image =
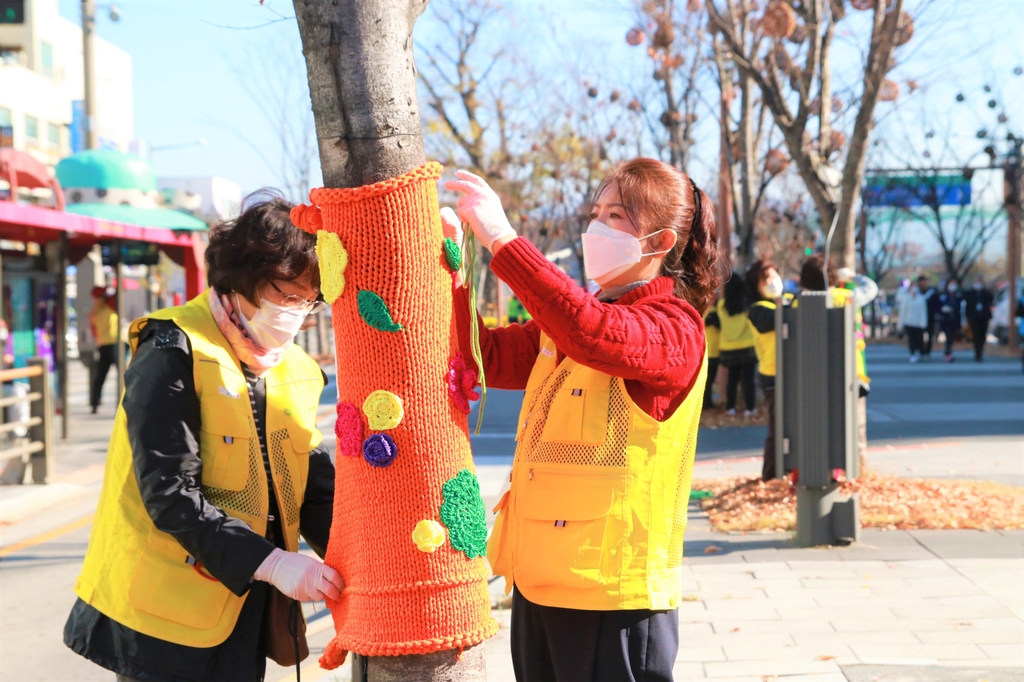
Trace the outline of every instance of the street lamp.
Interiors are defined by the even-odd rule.
[[[118,22],[121,17],[119,7],[115,4],[98,6],[93,0],[81,0],[81,20],[83,36],[84,94],[84,121],[85,145],[87,149],[96,149],[98,145],[98,128],[95,116],[96,109],[95,72],[95,58],[94,37],[96,8],[101,7],[107,10],[109,19],[113,22]]]

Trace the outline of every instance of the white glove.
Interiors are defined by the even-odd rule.
[[[455,172],[458,179],[445,183],[445,189],[464,193],[458,202],[458,214],[462,221],[469,223],[476,238],[490,251],[496,240],[509,236],[515,237],[516,233],[507,219],[498,196],[482,178],[463,170],[459,170]]]
[[[254,573],[254,579],[270,583],[287,596],[301,602],[322,600],[328,598],[335,600],[339,598],[345,583],[337,571],[312,557],[275,548]]]
[[[460,221],[454,210],[448,207],[442,207],[440,210],[440,217],[442,225],[443,235],[446,238],[451,238],[462,250],[463,244],[464,236]],[[459,288],[463,287],[465,283],[464,272],[464,267],[461,265],[454,278],[456,287]],[[463,263],[465,263],[465,254],[462,253]]]

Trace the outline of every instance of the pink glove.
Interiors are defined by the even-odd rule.
[[[317,559],[305,555],[284,551],[276,547],[254,573],[254,579],[270,583],[287,596],[302,602],[323,600],[327,598],[334,600],[338,599],[344,586],[344,582],[338,572]]]
[[[458,202],[458,216],[470,225],[476,238],[489,250],[493,250],[493,246],[496,241],[505,237],[515,237],[516,233],[508,221],[498,196],[485,180],[464,170],[459,170],[455,173],[458,180],[449,181],[445,185],[446,189],[463,193]]]
[[[441,207],[440,214],[444,238],[451,238],[462,249],[464,236],[462,227],[458,217],[452,209],[448,207]],[[463,287],[465,283],[464,278],[464,268],[461,266],[455,275],[455,286],[459,288]],[[462,254],[463,258],[463,262],[465,262],[465,254]]]

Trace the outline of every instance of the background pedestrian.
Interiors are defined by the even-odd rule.
[[[723,298],[719,300],[716,309],[721,325],[720,354],[720,364],[727,369],[726,411],[731,416],[735,416],[738,393],[738,387],[742,387],[746,408],[743,416],[748,418],[756,414],[756,399],[755,376],[757,356],[754,346],[753,332],[749,324],[746,286],[742,277],[734,271],[725,286]]]
[[[758,362],[758,377],[766,409],[768,431],[764,447],[762,471],[762,479],[766,481],[776,477],[775,416],[776,339],[775,324],[775,313],[779,300],[783,293],[783,284],[775,264],[767,259],[760,259],[753,264],[746,274],[747,294],[753,302],[749,310],[749,321],[753,331]]]
[[[961,308],[962,302],[959,290],[959,282],[954,278],[948,281],[944,289],[935,297],[936,321],[939,328],[943,333],[945,338],[944,343],[945,347],[944,360],[952,363],[955,359],[952,351],[954,342],[958,339],[961,332],[962,324]]]
[[[984,349],[988,332],[989,323],[992,317],[992,308],[994,301],[994,297],[992,293],[985,285],[984,279],[980,276],[976,276],[971,290],[964,292],[964,304],[967,321],[971,331],[975,354],[975,360],[980,363],[983,359]]]

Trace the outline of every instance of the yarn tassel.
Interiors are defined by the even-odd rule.
[[[469,225],[463,222],[464,240],[462,251],[466,270],[465,277],[469,284],[470,290],[469,300],[471,321],[470,328],[471,354],[478,368],[478,378],[481,388],[481,396],[478,411],[478,418],[474,432],[475,436],[480,434],[487,394],[487,388],[479,334],[477,302],[477,291],[475,273],[476,250],[475,245],[475,238]]]

